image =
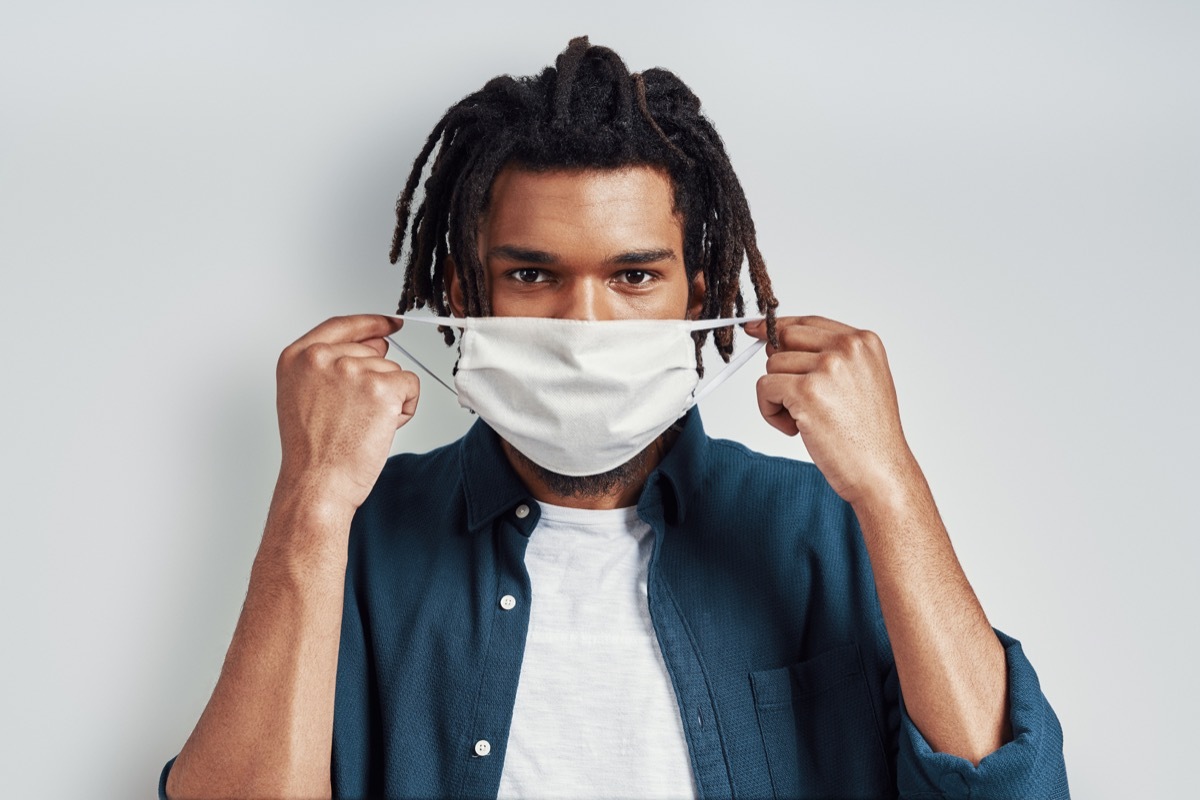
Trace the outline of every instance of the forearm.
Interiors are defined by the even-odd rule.
[[[914,459],[905,484],[858,501],[854,506],[871,560],[875,582],[895,660],[904,703],[910,718],[935,750],[963,757],[976,764],[1011,738],[1008,722],[1006,662],[1004,652],[959,564],[924,477]]]
[[[167,789],[170,799],[217,797],[328,797],[330,793],[330,764],[336,672],[342,612],[348,530],[352,513],[325,503],[316,493],[280,484],[274,498],[262,542],[252,570],[247,597],[213,695],[170,772]]]

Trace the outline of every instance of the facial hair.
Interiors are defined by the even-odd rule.
[[[653,459],[661,460],[673,442],[680,427],[678,422],[628,461],[608,471],[594,475],[570,476],[552,471],[534,462],[514,447],[508,450],[527,467],[552,492],[562,497],[582,498],[611,496],[632,485],[646,480],[647,464]]]

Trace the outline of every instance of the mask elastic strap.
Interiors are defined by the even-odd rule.
[[[384,337],[405,356],[419,367],[428,375],[457,397],[457,392],[405,348],[391,335]],[[427,317],[390,315],[395,319],[441,326],[447,324],[444,320],[448,320],[453,318],[441,317],[431,318]]]
[[[694,395],[691,405],[695,405],[729,378],[766,345],[766,341],[757,340],[732,359],[721,371],[711,378],[709,382]]]
[[[692,331],[705,330],[761,321],[767,319],[763,316],[744,316],[733,318],[716,318],[696,320],[688,320],[687,325]]]
[[[752,344],[736,356],[701,389],[693,398],[691,405],[696,404],[723,383],[739,369],[765,345],[765,341],[758,340]],[[700,330],[707,330],[739,324],[743,324],[765,320],[765,316],[745,316],[733,318],[719,318],[693,321],[689,322],[689,326],[693,331]]]

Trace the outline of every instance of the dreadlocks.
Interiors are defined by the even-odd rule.
[[[768,339],[776,345],[774,296],[745,196],[715,128],[701,112],[699,98],[672,72],[657,68],[632,75],[617,53],[578,37],[539,76],[498,76],[450,108],[434,128],[416,159],[396,208],[397,222],[390,254],[392,264],[400,258],[407,230],[412,229],[398,313],[430,305],[440,316],[450,313],[445,269],[449,255],[457,266],[468,317],[491,314],[484,269],[477,252],[478,219],[488,206],[490,189],[498,172],[508,164],[534,170],[569,169],[610,169],[643,164],[665,169],[673,183],[675,211],[683,218],[684,262],[689,280],[702,270],[707,288],[702,306],[702,318],[741,316],[745,312],[740,282],[743,259],[747,261],[759,311],[767,316]],[[720,354],[727,361],[733,349],[733,328],[720,328],[713,334]],[[421,203],[412,214],[413,199],[435,148]],[[695,333],[698,365],[706,332]],[[454,342],[453,330],[443,328],[447,344]]]

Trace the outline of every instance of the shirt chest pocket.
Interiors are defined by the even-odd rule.
[[[808,660],[784,667],[750,673],[757,717],[776,798],[872,798],[891,797],[895,794],[857,645],[850,643],[824,652]]]

